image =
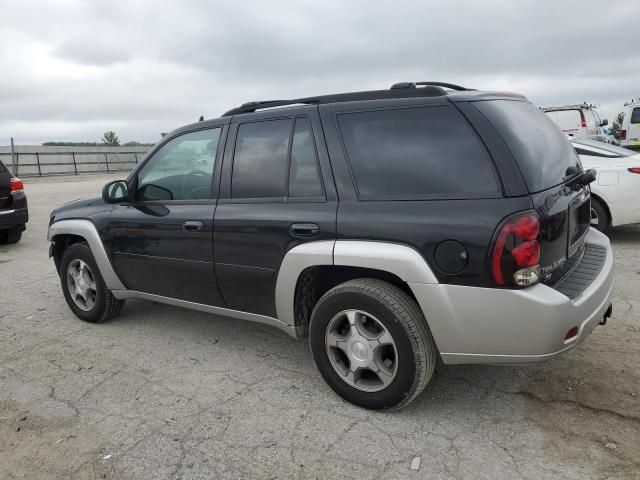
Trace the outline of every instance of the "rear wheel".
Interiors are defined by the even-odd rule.
[[[22,236],[22,228],[18,227],[13,228],[0,233],[0,243],[13,244],[19,242]]]
[[[424,388],[432,377],[437,358],[436,345],[418,305],[401,289],[384,281],[373,279],[359,279],[346,282],[327,292],[318,302],[312,314],[309,334],[311,347],[316,365],[325,380],[334,391],[350,402],[363,407],[373,409],[399,408],[411,402]]]
[[[592,198],[591,201],[591,226],[604,233],[609,227],[610,221],[609,215],[605,207],[599,200]]]
[[[62,256],[60,267],[60,276],[62,289],[67,303],[76,316],[85,321],[96,323],[101,323],[117,315],[124,305],[124,301],[116,299],[106,286],[87,243],[77,243],[68,247]]]

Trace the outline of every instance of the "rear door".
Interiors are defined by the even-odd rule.
[[[540,218],[541,230],[540,234],[542,278],[547,283],[552,282],[560,276],[578,259],[583,250],[584,238],[590,226],[590,195],[587,187],[576,191],[566,188],[565,184],[573,177],[572,170],[581,168],[576,152],[563,134],[532,104],[524,101],[492,100],[472,103],[498,130],[512,153],[521,171],[537,212]]]
[[[275,317],[275,290],[277,275],[284,257],[289,250],[303,243],[336,238],[336,222],[337,200],[319,118],[316,107],[295,107],[238,116],[233,119],[224,159],[220,198],[214,221],[215,270],[220,287],[228,308]]]
[[[585,132],[581,132],[581,118],[579,110],[559,110],[561,111],[552,112],[557,114],[557,122],[562,132],[566,134],[569,137],[576,137],[584,136],[580,134]]]

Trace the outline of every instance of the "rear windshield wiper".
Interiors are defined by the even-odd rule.
[[[571,190],[576,191],[588,185],[594,181],[597,177],[597,173],[595,169],[591,169],[584,171],[575,166],[569,166],[566,171],[566,178],[570,179],[565,183]]]

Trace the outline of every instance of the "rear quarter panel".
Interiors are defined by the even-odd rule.
[[[512,197],[478,198],[465,200],[451,199],[382,201],[378,200],[359,201],[337,129],[332,106],[321,106],[320,111],[340,201],[337,216],[337,240],[368,240],[389,242],[407,245],[417,250],[425,259],[441,283],[482,286],[494,286],[487,264],[489,251],[496,228],[504,218],[515,212],[529,209],[533,206],[530,196],[522,194],[524,187],[521,176],[515,190],[522,195]],[[456,240],[464,246],[467,252],[467,263],[463,270],[453,274],[442,271],[435,262],[434,255],[437,245],[446,240]],[[412,105],[449,105],[444,98],[410,100]],[[487,146],[492,154],[504,148],[503,144]],[[391,105],[391,101],[380,102],[380,109]],[[342,104],[341,110],[353,108]],[[513,159],[507,160],[513,168]],[[506,170],[499,166],[500,173]],[[483,138],[490,136],[488,132]]]

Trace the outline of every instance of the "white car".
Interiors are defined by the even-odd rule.
[[[609,124],[607,119],[601,120],[593,105],[585,103],[579,104],[542,108],[545,113],[553,122],[557,124],[564,134],[571,139],[576,139],[583,138],[601,141],[605,140],[606,135],[602,129]]]
[[[613,145],[586,139],[572,139],[571,142],[576,150],[585,169],[595,168],[597,172],[597,179],[591,185],[592,198],[591,203],[591,225],[603,232],[609,227],[636,223],[640,223],[640,153]]]
[[[620,145],[629,147],[640,148],[640,98],[625,104],[624,117],[621,127],[620,138]]]

